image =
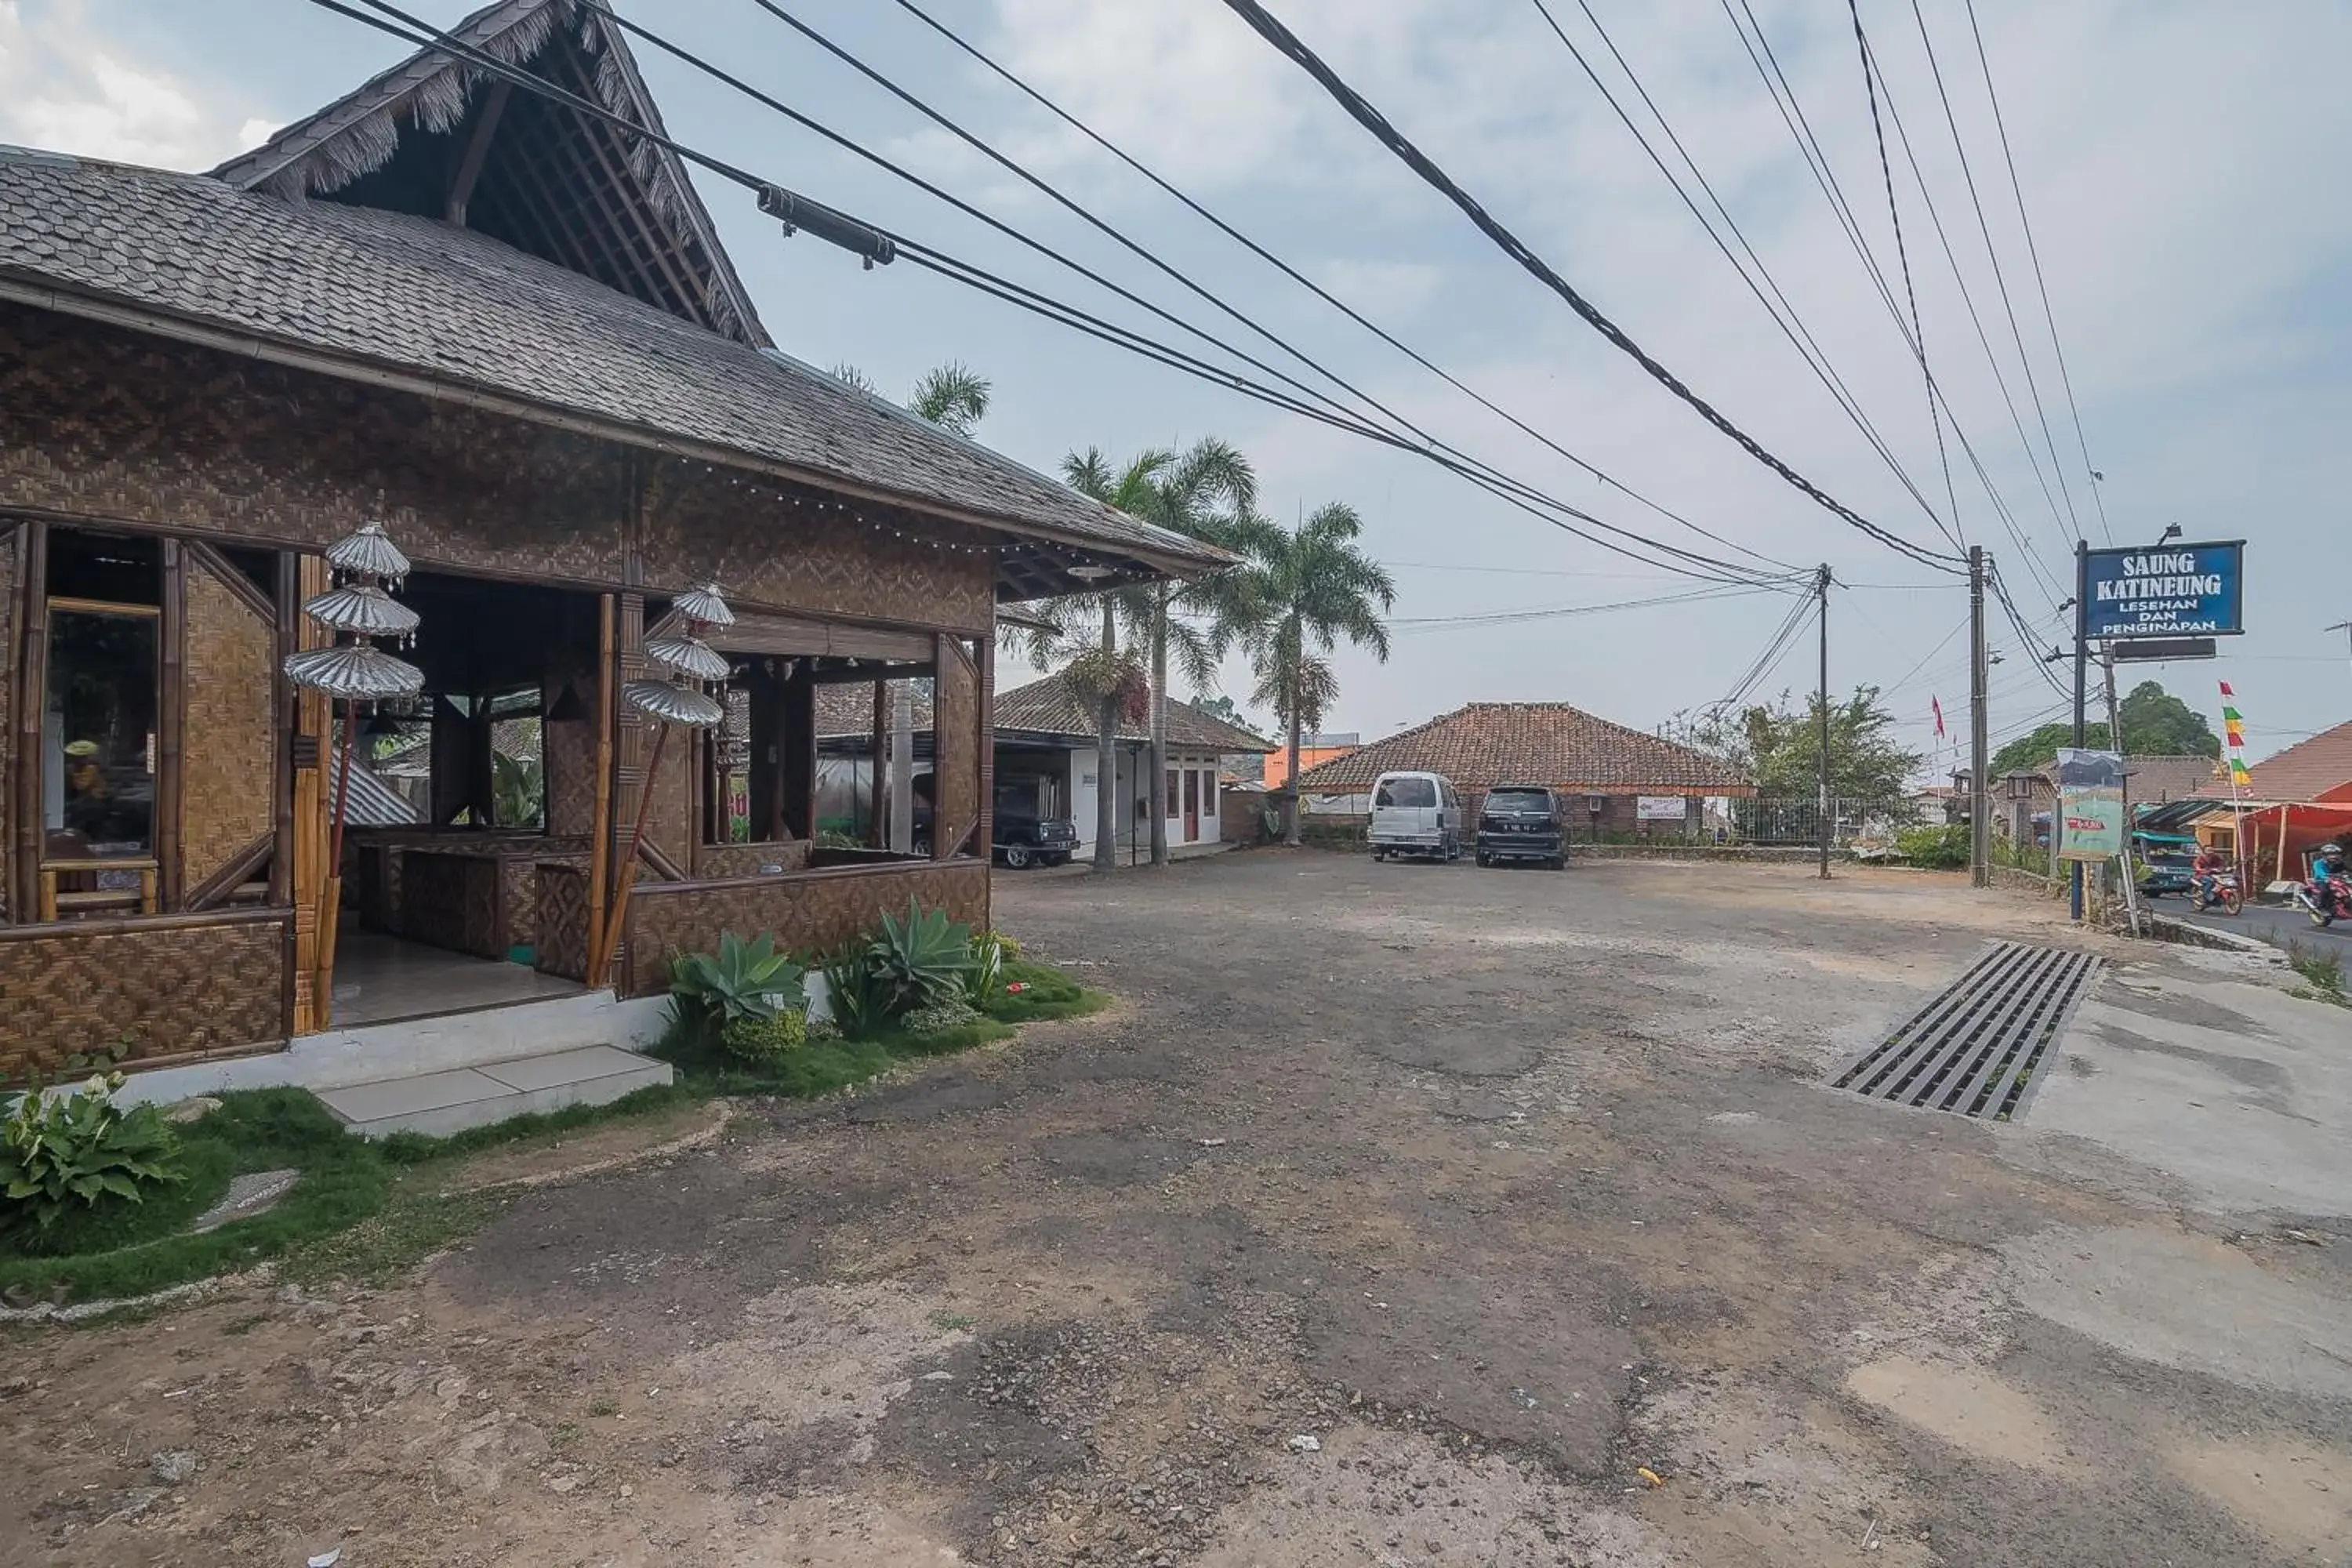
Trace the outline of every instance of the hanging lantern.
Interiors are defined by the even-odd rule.
[[[363,637],[411,636],[420,623],[416,612],[394,600],[384,589],[370,582],[352,582],[312,597],[302,605],[303,613],[318,623],[336,631],[352,633]]]
[[[648,660],[692,679],[709,682],[725,681],[732,671],[730,662],[702,641],[689,635],[647,638],[642,650]]]
[[[723,626],[734,625],[735,617],[715,583],[688,589],[673,601],[672,609],[684,618],[708,626]]]
[[[281,668],[296,687],[319,692],[343,705],[342,741],[336,756],[337,777],[331,808],[331,834],[319,913],[319,962],[314,979],[314,1005],[320,1027],[331,1017],[331,982],[341,882],[341,865],[352,755],[360,742],[357,704],[411,698],[423,690],[423,670],[375,647],[375,637],[412,638],[420,622],[416,612],[393,599],[385,585],[397,586],[407,575],[411,563],[390,540],[381,522],[372,518],[324,552],[325,560],[345,581],[304,603],[304,615],[341,640],[289,655]]]
[[[720,702],[692,686],[667,681],[639,680],[626,682],[623,695],[631,706],[663,723],[696,728],[709,728],[719,723],[725,714]]]

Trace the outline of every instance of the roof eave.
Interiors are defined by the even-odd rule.
[[[0,268],[0,299],[335,378],[362,382],[698,461],[717,463],[923,512],[934,518],[1055,544],[1097,558],[1124,559],[1133,569],[1119,574],[1130,581],[1164,576],[1186,579],[1232,565],[1236,558],[1211,545],[1187,541],[1181,552],[1126,541],[1114,542],[1024,518],[977,511],[845,477],[517,395],[458,378],[244,330],[71,287],[15,268]]]

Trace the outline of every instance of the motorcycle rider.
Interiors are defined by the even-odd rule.
[[[2311,864],[2311,894],[2315,907],[2324,911],[2331,910],[2336,895],[2333,884],[2334,879],[2352,869],[2347,866],[2342,847],[2332,841],[2318,847]]]
[[[2221,874],[2225,863],[2216,849],[2208,845],[2200,845],[2192,865],[2192,881],[2209,901],[2219,898]]]

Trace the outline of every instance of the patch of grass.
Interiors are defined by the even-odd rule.
[[[233,1177],[245,1168],[234,1143],[216,1137],[182,1135],[176,1166],[183,1180],[145,1185],[140,1203],[112,1200],[92,1208],[76,1202],[62,1209],[47,1230],[27,1230],[16,1237],[16,1245],[25,1255],[60,1258],[121,1248],[180,1232],[226,1194]]]
[[[415,1167],[449,1161],[487,1151],[554,1140],[587,1127],[653,1114],[698,1103],[708,1096],[683,1083],[647,1086],[605,1104],[578,1104],[549,1112],[528,1114],[437,1138],[412,1133],[392,1133],[375,1144],[385,1161],[398,1166]]]
[[[1063,972],[1024,958],[1007,962],[1003,978],[1005,984],[1020,984],[1025,988],[1019,994],[1000,993],[988,1000],[982,1009],[991,1018],[1012,1024],[1087,1016],[1109,1005],[1110,997],[1085,987]]]
[[[277,1089],[224,1094],[220,1110],[181,1130],[192,1157],[205,1144],[226,1150],[231,1173],[295,1167],[304,1174],[274,1209],[204,1234],[176,1234],[65,1256],[0,1255],[0,1287],[22,1285],[42,1294],[60,1281],[69,1286],[71,1299],[84,1300],[140,1295],[278,1258],[299,1244],[363,1221],[383,1208],[389,1194],[389,1173],[375,1149],[346,1133],[325,1107],[305,1090]]]
[[[2311,947],[2299,941],[2291,941],[2286,949],[2289,964],[2307,984],[2294,994],[2305,999],[2326,1002],[2352,1008],[2352,995],[2347,995],[2341,955],[2334,951]]]
[[[976,1323],[976,1319],[969,1315],[939,1310],[930,1314],[929,1321],[933,1326],[944,1331],[960,1331],[971,1329]]]
[[[599,1418],[617,1415],[620,1412],[620,1406],[617,1401],[608,1396],[602,1396],[591,1401],[585,1413],[590,1416]]]
[[[344,1279],[364,1285],[386,1284],[417,1262],[481,1227],[501,1206],[499,1199],[478,1194],[451,1194],[421,1190],[402,1192],[377,1213],[289,1250],[279,1263],[280,1277],[297,1283],[312,1284]]]

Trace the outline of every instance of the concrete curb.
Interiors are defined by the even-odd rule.
[[[2151,936],[2159,941],[2264,958],[2282,965],[2288,962],[2283,950],[2263,940],[2212,930],[2149,910],[2144,917]]]

